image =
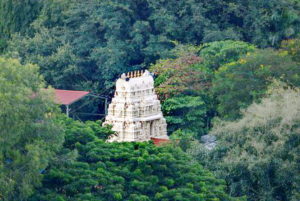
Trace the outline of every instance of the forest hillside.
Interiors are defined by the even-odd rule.
[[[0,0],[0,200],[7,201],[153,201],[300,201],[300,0],[208,0],[84,0]],[[167,130],[170,142],[158,147],[152,142],[136,142],[108,143],[106,139],[115,134],[111,125],[101,126],[105,116],[96,116],[105,112],[105,102],[101,99],[88,99],[83,108],[76,102],[79,111],[71,111],[70,118],[65,115],[65,108],[55,103],[54,89],[75,90],[84,90],[103,98],[110,102],[114,94],[116,80],[124,73],[137,70],[149,70],[153,76],[155,91],[159,98],[163,114],[167,122]],[[208,147],[204,139],[212,139],[213,145]]]

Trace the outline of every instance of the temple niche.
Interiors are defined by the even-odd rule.
[[[108,108],[108,114],[106,117],[104,124],[109,124],[113,126],[112,130],[116,131],[116,135],[111,137],[108,141],[112,142],[115,141],[119,142],[128,141],[147,141],[154,138],[168,139],[166,127],[167,127],[166,121],[161,111],[161,105],[154,91],[154,81],[152,76],[147,70],[144,72],[137,71],[124,74],[116,81],[116,89],[114,97]]]

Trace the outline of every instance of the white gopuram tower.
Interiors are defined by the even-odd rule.
[[[147,141],[154,138],[168,139],[166,128],[166,121],[162,114],[160,102],[157,97],[154,91],[154,81],[152,75],[146,70],[144,73],[137,71],[124,74],[117,80],[115,95],[110,104],[108,110],[108,114],[104,123],[112,125],[112,130],[116,131],[116,135],[111,137],[108,141],[111,142],[115,141],[119,142],[128,141]]]

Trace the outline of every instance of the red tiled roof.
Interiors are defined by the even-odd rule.
[[[159,146],[163,145],[170,142],[170,140],[169,139],[156,137],[152,137],[151,140],[153,141],[154,145]]]
[[[59,104],[65,105],[69,105],[73,103],[82,98],[88,94],[89,94],[89,92],[83,91],[66,90],[54,89],[55,93],[55,102]]]

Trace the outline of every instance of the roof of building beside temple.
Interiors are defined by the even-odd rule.
[[[57,104],[68,105],[69,105],[77,101],[85,96],[91,92],[83,91],[66,90],[54,89],[55,95],[55,101]]]
[[[157,137],[151,137],[151,141],[152,140],[154,145],[159,146],[167,144],[171,142],[166,136],[161,137],[161,136]]]

